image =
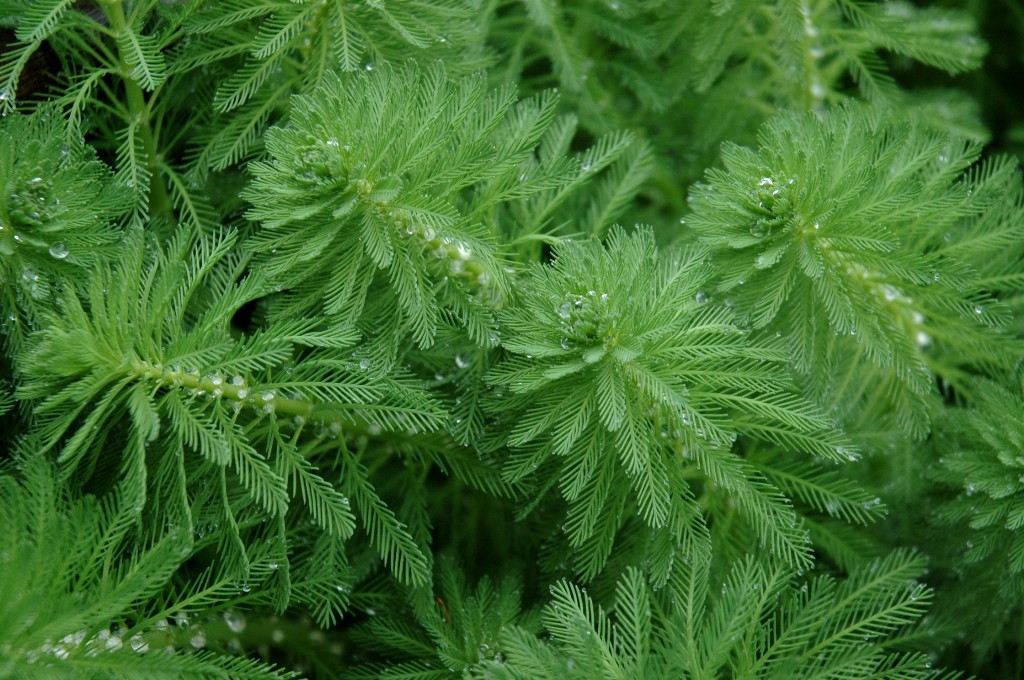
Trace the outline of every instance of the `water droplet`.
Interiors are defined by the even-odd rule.
[[[859,460],[859,455],[856,451],[848,449],[843,446],[837,446],[835,450],[837,454],[845,458],[849,461],[853,462]]]
[[[694,300],[699,304],[703,304],[708,301],[709,297],[705,291],[701,290],[695,294]]]
[[[241,585],[241,589],[244,593],[248,593],[251,591],[251,587],[248,583]]]
[[[762,177],[758,183],[758,186],[773,186],[774,184],[773,180],[768,177]]]
[[[465,369],[470,366],[470,362],[462,358],[461,355],[456,355],[455,362],[456,366],[460,369]]]
[[[768,227],[764,224],[758,221],[751,224],[749,231],[752,237],[760,239],[765,237],[768,233]]]
[[[374,70],[374,66],[372,63],[369,63],[365,64],[364,69],[369,72]]]
[[[982,314],[984,310],[983,306],[979,304],[974,307],[974,312],[979,315],[981,315]]]
[[[240,633],[245,630],[247,623],[244,617],[241,613],[230,611],[226,611],[224,614],[224,619],[230,630],[236,633]],[[248,585],[243,585],[242,590],[248,593]]]
[[[63,242],[59,241],[49,246],[49,254],[54,258],[63,260],[68,256],[69,252],[67,248]]]
[[[372,364],[369,359],[364,358],[359,361],[359,368],[362,370],[368,370]]]
[[[199,629],[190,639],[190,645],[195,649],[201,649],[205,648],[206,644],[206,639],[205,632]]]
[[[141,654],[147,652],[149,649],[149,643],[140,635],[135,635],[130,640],[130,647],[136,652]]]

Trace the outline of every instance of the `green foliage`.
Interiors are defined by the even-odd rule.
[[[152,543],[130,540],[134,531],[134,513],[119,493],[71,501],[56,483],[50,464],[36,457],[22,469],[23,480],[7,474],[0,481],[0,510],[5,531],[0,536],[0,633],[5,643],[0,649],[0,671],[6,677],[31,678],[85,677],[130,678],[233,678],[285,678],[294,676],[255,661],[193,651],[186,609],[202,589],[169,592],[164,602],[152,601],[191,551],[190,537],[173,530]],[[183,611],[174,628],[161,616],[163,611]],[[176,646],[188,651],[176,654]]]
[[[266,141],[271,160],[252,164],[255,181],[243,195],[256,206],[247,215],[263,225],[252,247],[270,256],[261,261],[268,275],[294,291],[284,314],[319,307],[346,320],[358,317],[377,268],[388,271],[388,288],[394,291],[398,311],[392,322],[407,331],[419,346],[431,345],[442,316],[469,330],[473,342],[494,345],[491,316],[494,300],[507,296],[507,283],[482,220],[498,203],[564,183],[573,166],[559,157],[528,172],[522,167],[555,114],[555,99],[549,95],[514,106],[515,96],[511,87],[489,93],[481,76],[451,82],[437,65],[422,74],[411,68],[395,70],[385,67],[372,76],[328,77],[322,89],[294,102],[288,126],[269,131]]]
[[[969,600],[954,603],[961,616],[968,617],[977,629],[971,641],[980,654],[991,654],[999,651],[1003,643],[999,629],[1020,616],[1021,598],[1024,591],[1024,536],[1020,530],[1024,523],[1024,484],[1020,470],[1024,462],[1024,392],[1020,381],[1005,387],[994,383],[978,385],[978,398],[970,409],[951,413],[941,441],[936,447],[942,455],[935,477],[956,490],[956,495],[943,505],[935,521],[945,531],[957,531],[946,546],[947,556],[957,564],[960,577],[971,579],[991,604],[982,612],[973,608]]]
[[[502,637],[512,625],[526,622],[520,610],[521,581],[510,573],[495,583],[485,576],[471,591],[462,572],[448,560],[440,560],[437,566],[436,595],[425,589],[404,592],[402,600],[397,598],[387,612],[372,612],[370,620],[357,630],[354,639],[364,654],[389,660],[385,662],[370,662],[354,669],[350,678],[418,678],[447,677],[456,672],[474,678],[482,666],[502,658]]]
[[[424,61],[442,59],[450,70],[466,73],[490,61],[479,41],[478,15],[474,3],[464,0],[440,0],[425,2],[348,2],[308,2],[259,2],[237,1],[205,3],[183,24],[189,38],[176,50],[172,70],[184,74],[198,67],[216,69],[215,85],[205,93],[213,107],[206,114],[208,128],[191,144],[196,161],[191,170],[197,173],[227,169],[262,146],[261,133],[290,94],[320,86],[337,71],[373,70],[377,64],[397,63],[412,55]]]
[[[505,664],[490,664],[484,678],[705,678],[726,676],[740,678],[814,678],[839,677],[916,678],[956,677],[929,670],[931,665],[926,654],[898,652],[898,631],[919,619],[931,596],[929,589],[913,580],[922,573],[923,560],[900,552],[854,571],[842,583],[826,575],[802,583],[784,570],[766,570],[751,559],[737,563],[724,579],[720,593],[714,596],[701,572],[707,568],[706,553],[689,561],[667,597],[652,592],[637,569],[627,569],[617,584],[610,610],[606,612],[582,589],[563,580],[552,586],[552,602],[545,607],[543,619],[552,643],[542,646],[526,629],[512,629],[505,638]]]
[[[717,290],[731,298],[742,318],[754,326],[783,334],[798,370],[810,376],[814,390],[829,395],[846,387],[828,383],[867,364],[875,368],[900,427],[917,438],[928,432],[926,396],[934,389],[932,373],[961,389],[960,377],[966,370],[1007,370],[1022,351],[998,330],[1011,317],[991,296],[988,283],[958,254],[961,239],[979,239],[978,221],[990,222],[991,239],[974,240],[972,252],[985,248],[993,255],[1023,234],[1018,216],[1000,220],[1001,206],[1019,203],[1019,178],[998,162],[964,174],[979,152],[977,147],[897,121],[877,112],[848,107],[822,122],[807,113],[774,118],[761,132],[758,151],[732,145],[723,148],[724,169],[710,169],[706,182],[691,190],[693,214],[685,220],[725,264]],[[836,374],[815,371],[820,356],[858,357]]]
[[[750,345],[728,309],[709,304],[701,287],[711,271],[700,249],[658,257],[650,230],[639,230],[630,235],[614,229],[606,247],[595,241],[567,244],[557,250],[552,265],[532,267],[519,305],[502,313],[503,348],[512,356],[492,369],[485,380],[510,392],[492,409],[508,418],[508,443],[515,453],[505,465],[505,478],[515,482],[530,476],[555,481],[570,506],[565,530],[573,547],[586,546],[582,575],[591,579],[604,565],[623,512],[636,513],[652,528],[664,529],[670,520],[700,513],[685,477],[699,471],[713,484],[732,494],[739,510],[747,515],[768,548],[792,563],[809,563],[804,537],[788,504],[764,478],[729,450],[739,434],[785,446],[793,454],[804,453],[841,463],[857,456],[839,437],[826,433],[827,421],[788,391],[785,354],[771,344]],[[551,484],[537,484],[546,493]]]
[[[323,352],[350,349],[358,338],[352,331],[301,319],[258,330],[246,337],[233,337],[230,320],[241,306],[267,290],[259,277],[238,278],[245,260],[230,253],[235,237],[195,239],[185,230],[160,253],[148,253],[140,233],[131,238],[113,267],[101,265],[80,292],[71,286],[61,292],[62,302],[44,315],[18,361],[19,399],[36,400],[34,424],[21,448],[36,455],[56,448],[65,475],[90,476],[94,469],[109,470],[112,460],[99,461],[112,440],[122,453],[120,469],[132,493],[143,499],[151,456],[160,494],[152,507],[154,522],[165,522],[165,513],[191,531],[197,508],[190,488],[212,475],[221,476],[221,493],[210,496],[209,502],[222,503],[236,542],[241,541],[223,474],[227,468],[255,505],[270,516],[284,516],[294,495],[300,497],[316,524],[331,537],[347,538],[356,526],[348,496],[354,496],[372,540],[405,581],[426,567],[419,549],[376,495],[356,456],[343,443],[351,430],[431,430],[440,423],[441,411],[410,382],[361,372],[356,358],[345,361]],[[315,460],[319,450],[341,448],[348,481],[340,491],[318,474]]]
[[[521,611],[517,580],[508,574],[498,585],[485,579],[470,593],[461,574],[446,563],[439,572],[436,597],[422,591],[408,594],[413,611],[374,617],[359,630],[358,640],[366,653],[393,660],[389,663],[368,663],[351,677],[410,678],[474,677],[485,678],[622,678],[814,678],[837,677],[916,678],[959,677],[934,671],[926,654],[901,650],[911,636],[927,633],[920,620],[933,596],[932,591],[916,580],[924,573],[922,557],[899,551],[859,567],[842,580],[826,574],[806,579],[782,567],[766,568],[751,557],[735,563],[719,584],[708,580],[711,554],[708,543],[698,541],[668,588],[653,590],[637,568],[627,568],[601,605],[590,593],[569,581],[559,580],[550,586],[551,601],[540,611]],[[537,639],[541,624],[550,637]]]
[[[0,677],[792,678],[1024,677],[1023,489],[1024,187],[1015,159],[1022,124],[1016,84],[1024,15],[1013,4],[847,0],[500,0],[184,0],[0,0]]]
[[[32,116],[16,114],[7,117],[0,132],[0,256],[0,307],[7,339],[13,349],[20,347],[29,320],[50,301],[50,282],[57,277],[94,265],[102,248],[110,247],[119,237],[113,226],[124,216],[125,192],[115,184],[109,170],[96,159],[95,151],[78,140],[63,141],[63,121],[55,110],[45,109]]]

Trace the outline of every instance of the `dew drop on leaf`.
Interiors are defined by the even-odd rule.
[[[224,612],[224,619],[230,630],[231,630],[235,633],[240,633],[245,630],[247,623],[244,617],[241,613],[230,611]],[[250,588],[247,584],[242,586],[242,590],[245,592],[249,592]]]
[[[49,246],[49,254],[54,258],[63,260],[68,256],[69,252],[66,246],[63,242],[58,241]]]

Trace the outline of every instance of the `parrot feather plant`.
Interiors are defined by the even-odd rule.
[[[0,0],[0,678],[333,678],[905,680],[1024,677],[1024,195],[1019,87],[1024,15],[1011,1],[750,0]]]

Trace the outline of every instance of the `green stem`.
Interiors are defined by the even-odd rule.
[[[151,109],[146,100],[145,93],[136,81],[130,75],[132,69],[119,46],[118,51],[118,72],[124,82],[129,112],[129,122],[138,124],[147,158],[147,167],[150,173],[149,202],[151,214],[169,217],[173,216],[172,205],[167,189],[161,179],[159,145],[151,123]],[[110,0],[106,4],[105,12],[114,36],[121,35],[130,31],[124,11],[123,0]]]
[[[821,79],[818,60],[822,54],[818,36],[818,30],[814,23],[813,11],[808,0],[800,0],[800,12],[803,19],[803,49],[805,81],[804,86],[804,108],[811,111],[819,111],[825,103],[826,92],[824,84]]]
[[[283,414],[305,418],[314,417],[314,403],[310,401],[279,396],[270,388],[258,389],[251,388],[239,377],[228,380],[216,375],[202,376],[197,373],[136,360],[132,363],[132,368],[137,377],[159,383],[164,386],[183,389],[194,395],[230,400],[237,404],[239,409],[244,406],[251,406],[261,412]],[[325,418],[325,423],[333,419]]]

